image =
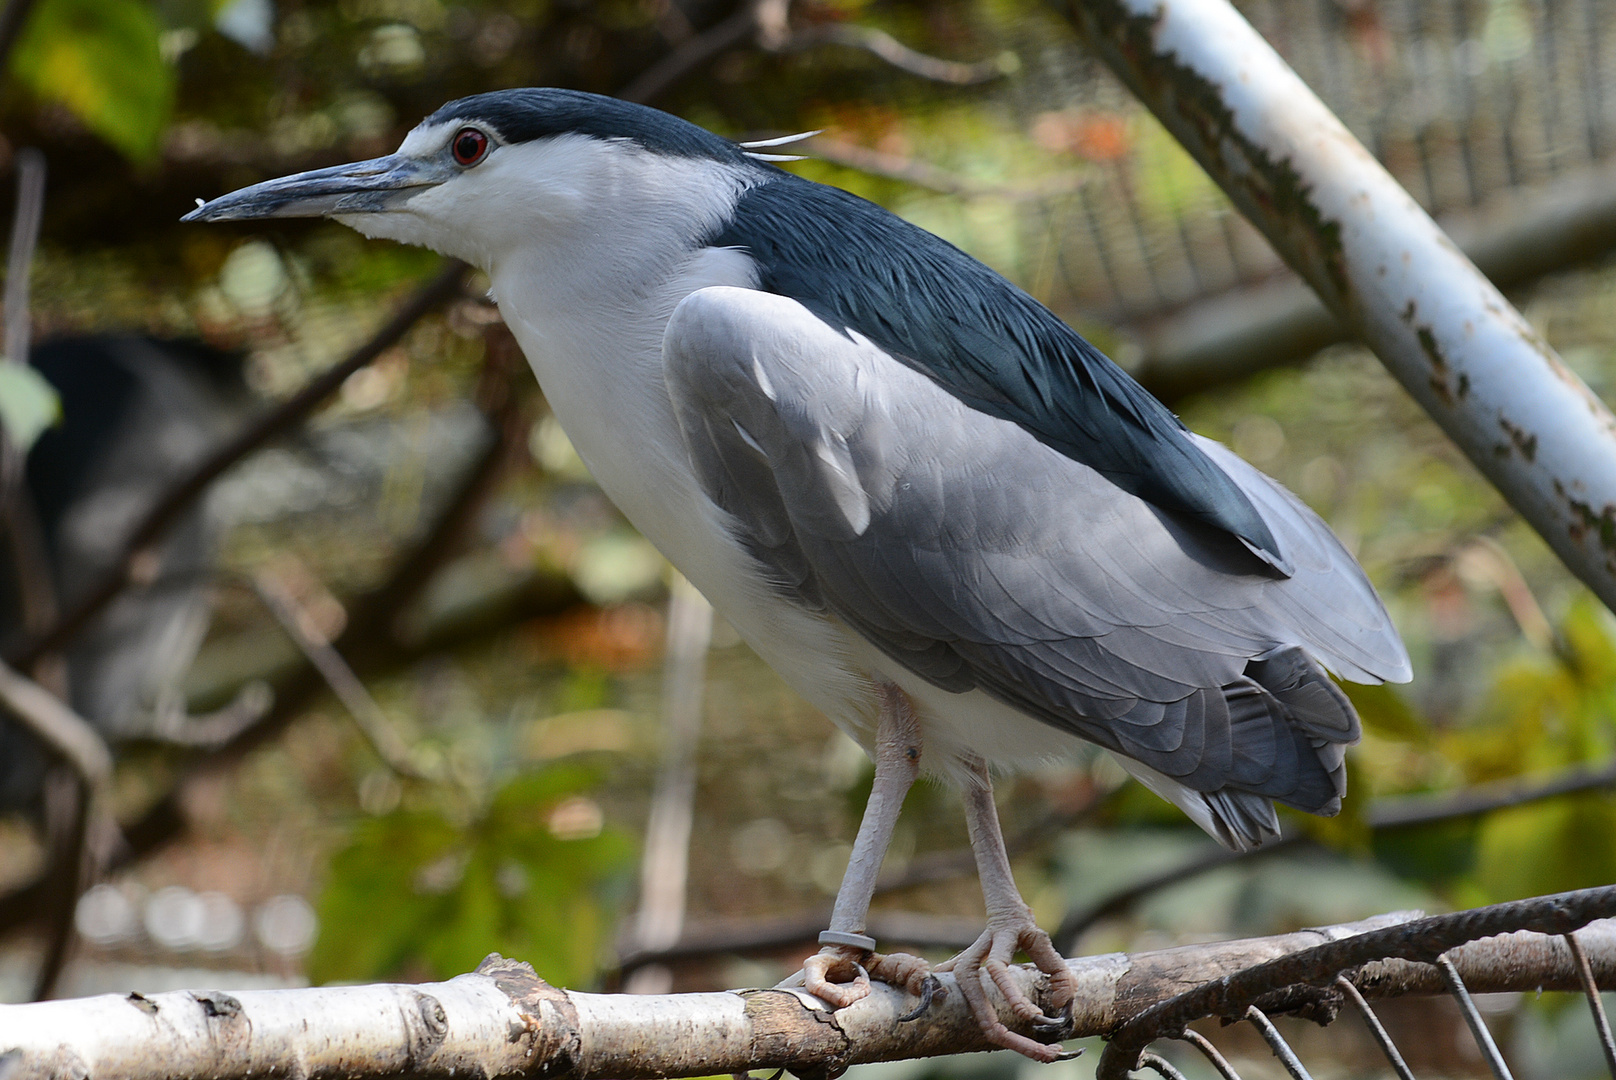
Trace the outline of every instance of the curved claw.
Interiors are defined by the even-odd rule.
[[[1032,1019],[1032,1029],[1036,1038],[1047,1043],[1054,1043],[1062,1041],[1070,1036],[1075,1026],[1074,1017],[1074,1000],[1068,1000],[1055,1017],[1041,1014]]]
[[[896,1022],[903,1023],[912,1022],[926,1013],[939,993],[946,995],[946,990],[939,979],[935,975],[927,974],[923,981],[918,1003],[913,1010],[898,1017]]]

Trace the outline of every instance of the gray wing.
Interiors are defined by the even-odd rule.
[[[1015,424],[978,413],[866,340],[834,331],[796,301],[757,291],[710,287],[682,301],[663,341],[666,377],[690,455],[705,489],[782,592],[809,606],[833,612],[890,657],[941,688],[959,692],[977,688],[1039,719],[1111,749],[1194,791],[1235,801],[1219,818],[1244,835],[1273,820],[1268,797],[1315,812],[1334,812],[1343,789],[1342,746],[1358,738],[1357,716],[1318,664],[1356,681],[1408,678],[1407,655],[1372,587],[1326,526],[1293,496],[1214,442],[1200,444],[1255,503],[1295,571],[1282,577],[1225,533],[1161,510],[1039,442]]]

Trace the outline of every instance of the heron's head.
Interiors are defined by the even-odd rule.
[[[745,148],[658,110],[583,92],[542,88],[491,92],[451,102],[421,122],[392,155],[265,181],[199,205],[183,221],[220,221],[264,218],[333,217],[365,234],[429,247],[486,267],[517,244],[600,233],[602,222],[641,218],[685,231],[710,227],[763,168]]]

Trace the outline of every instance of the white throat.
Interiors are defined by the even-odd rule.
[[[548,208],[519,223],[509,223],[501,237],[518,236],[520,243],[505,241],[485,263],[500,309],[527,356],[555,414],[604,491],[651,541],[682,566],[695,548],[710,546],[710,533],[696,527],[690,510],[699,496],[662,378],[662,337],[677,302],[695,290],[716,284],[756,288],[757,271],[750,257],[738,251],[706,247],[706,240],[729,218],[740,195],[755,178],[749,171],[707,160],[653,156],[636,147],[574,136],[538,143],[521,167],[526,175],[545,175]]]

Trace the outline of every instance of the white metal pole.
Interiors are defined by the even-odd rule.
[[[1341,321],[1375,351],[1384,364],[1568,565],[1607,605],[1616,608],[1616,418],[1227,0],[1068,0],[1068,15],[1107,62],[1197,160]]]

